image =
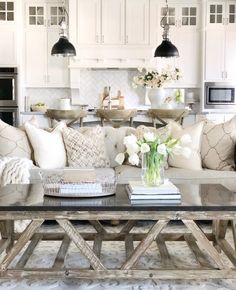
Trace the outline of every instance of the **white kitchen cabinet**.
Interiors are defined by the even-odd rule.
[[[177,82],[172,84],[173,86],[188,87],[196,87],[200,85],[201,54],[201,13],[200,6],[197,1],[169,1],[169,12],[167,18],[170,25],[170,40],[177,48],[179,52],[179,57],[167,59],[157,58],[158,67],[162,67],[167,64],[174,65],[180,69],[182,73],[182,78]],[[151,5],[152,15],[151,23],[153,23],[156,28],[152,33],[152,43],[157,47],[162,41],[162,36],[163,30],[160,26],[160,21],[166,14],[166,9],[165,2],[160,2],[157,0],[153,0]],[[165,23],[166,19],[165,17],[162,23]]]
[[[149,43],[149,4],[150,0],[77,0],[77,8],[72,0],[69,4],[76,8],[77,12],[76,15],[72,13],[73,17],[77,17],[77,36],[76,36],[78,45],[134,45],[144,45]]]
[[[149,4],[150,6],[149,0],[127,0],[126,3],[126,44],[135,45],[145,45],[149,44]]]
[[[0,44],[0,66],[17,66],[16,47],[16,1],[12,0],[14,1],[0,1],[0,26],[1,36],[2,40]]]
[[[78,26],[73,28],[77,30],[77,41],[79,45],[83,44],[85,45],[98,44],[101,40],[101,32],[100,17],[101,9],[100,11],[101,4],[101,0],[78,0],[77,3],[77,9],[75,6],[76,12],[75,17],[77,21],[77,25]],[[76,3],[71,3],[75,1],[71,1],[70,3],[70,7],[71,7]]]
[[[77,3],[77,19],[78,23],[77,30],[77,40],[79,45],[87,45],[110,44],[110,45],[123,44],[124,42],[124,10],[125,0],[79,0]]]
[[[67,87],[69,84],[68,59],[51,56],[51,51],[53,44],[59,40],[59,24],[63,16],[63,12],[61,2],[56,1],[46,5],[46,1],[31,1],[26,3],[25,32],[25,87]]]
[[[236,1],[208,1],[207,6],[207,17],[205,49],[205,81],[236,81],[236,73],[235,69],[236,65],[235,53],[236,49]]]

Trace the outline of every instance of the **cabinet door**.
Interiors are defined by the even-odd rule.
[[[126,2],[126,42],[127,44],[136,45],[149,44],[149,0],[129,0],[127,1]]]
[[[236,27],[236,2],[234,1],[228,1],[226,4],[226,24],[231,27],[235,29]]]
[[[59,40],[59,36],[60,28],[59,26],[64,16],[63,13],[63,7],[55,4],[52,4],[47,7],[48,14],[47,19],[48,19],[47,40],[47,87],[67,87],[69,82],[68,77],[69,79],[68,64],[68,58],[52,56],[51,54],[51,50],[54,44]]]
[[[16,35],[15,14],[15,2],[13,1],[1,1],[0,4],[0,28],[2,40],[0,44],[0,66],[9,66],[9,65],[13,66],[17,64],[16,55]]]
[[[124,42],[124,0],[102,0],[102,37],[101,39],[103,44],[123,44]]]
[[[200,77],[199,79],[201,61],[200,56],[200,49],[201,51],[200,42],[200,31],[199,27],[200,19],[199,6],[195,5],[184,5],[178,9],[178,28],[175,36],[176,42],[175,44],[179,51],[179,58],[176,59],[176,66],[181,69],[182,74],[182,78],[178,82],[179,85],[191,86],[195,86],[199,85]]]
[[[53,29],[49,29],[47,35],[47,48],[48,46],[47,53],[47,86],[50,87],[68,87],[69,83],[68,59],[69,58],[63,57],[52,56],[51,53],[52,46],[58,41],[59,37],[58,31],[56,31]]]
[[[224,70],[225,72],[224,63],[224,56],[225,50],[224,52],[225,38],[225,30],[223,25],[222,27],[217,29],[218,30],[212,29],[207,29],[206,33],[205,54],[205,80],[208,81],[220,81],[224,79]]]
[[[225,39],[225,76],[228,82],[229,81],[235,81],[236,79],[236,56],[235,58],[236,50],[236,29],[228,25],[226,26]]]
[[[25,65],[26,81],[27,86],[47,86],[47,30],[45,25],[46,23],[46,7],[42,4],[38,3],[37,6],[33,5],[27,5],[26,10],[26,18],[25,43],[26,55],[25,59],[26,63]]]
[[[78,0],[77,5],[77,19],[78,23],[77,32],[77,39],[78,44],[85,44],[87,45],[92,44],[96,44],[101,42],[101,31],[100,27],[101,15],[101,1],[99,0]]]
[[[206,20],[207,26],[214,26],[215,28],[218,26],[223,26],[221,25],[225,24],[225,1],[210,1],[207,5],[207,22]]]

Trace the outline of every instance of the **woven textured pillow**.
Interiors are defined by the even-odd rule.
[[[109,167],[109,160],[106,154],[105,148],[104,137],[101,127],[90,128],[82,133],[78,130],[71,128],[67,127],[63,129],[63,137],[66,148],[68,161],[69,166],[74,167],[94,167],[98,168]]]
[[[25,131],[12,126],[0,120],[0,157],[17,157],[31,159],[32,155],[32,150]]]
[[[234,159],[236,139],[236,115],[232,119],[224,123],[218,124],[213,123],[208,121],[205,122],[203,133],[201,153],[202,159],[203,167],[216,170],[235,170],[235,159]]]

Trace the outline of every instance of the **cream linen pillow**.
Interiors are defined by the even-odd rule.
[[[203,130],[204,122],[200,122],[193,125],[184,129],[179,124],[175,122],[170,120],[169,124],[171,127],[171,135],[172,137],[177,139],[181,138],[184,134],[189,134],[191,137],[192,142],[188,145],[192,152],[189,158],[185,157],[182,155],[175,155],[169,156],[168,162],[169,166],[187,169],[197,170],[201,170],[202,169],[201,154],[200,155],[201,146],[202,134]]]
[[[34,156],[36,164],[41,168],[46,169],[51,169],[62,168],[66,166],[66,153],[64,144],[61,131],[65,125],[63,123],[59,123],[57,127],[51,132],[48,132],[42,129],[36,128],[30,124],[26,122],[25,127],[26,131],[29,138],[34,151]]]
[[[23,158],[32,159],[32,149],[29,142],[25,131],[24,130],[24,124],[22,127],[18,128],[12,126],[0,120],[0,157],[18,157]],[[36,126],[37,126],[37,121],[34,117],[28,122],[30,123]]]
[[[67,127],[63,129],[63,137],[66,147],[67,155],[69,166],[74,167],[97,167],[95,168],[109,167],[110,165],[109,160],[106,154],[105,147],[104,136],[101,127],[97,127],[85,129],[83,128],[77,130]]]
[[[236,136],[236,115],[232,119],[224,123],[218,124],[208,121],[206,121],[203,131],[202,146],[201,151],[203,167],[216,170],[235,170],[235,163],[234,156],[235,152]]]

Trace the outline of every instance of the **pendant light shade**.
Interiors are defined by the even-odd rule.
[[[67,25],[68,22],[69,24],[69,17],[68,13],[65,8],[65,4],[64,2],[63,9],[63,14],[64,16],[61,22],[60,23],[60,30],[61,28],[60,36],[59,40],[54,44],[52,48],[51,53],[52,56],[56,56],[69,57],[76,56],[76,51],[74,45],[69,42],[67,34]],[[66,19],[67,21],[67,23],[66,24]]]
[[[178,57],[179,55],[178,49],[177,49],[175,45],[172,44],[170,40],[166,39],[164,39],[160,45],[156,48],[154,55],[154,57],[167,57],[165,58],[172,57]]]
[[[54,45],[52,48],[51,53],[51,55],[55,56],[59,56],[68,57],[74,56],[76,55],[76,51],[73,45],[71,44],[66,36],[60,36],[59,40]]]
[[[166,12],[165,16],[161,19],[161,23],[160,24],[163,29],[163,36],[162,34],[163,39],[162,43],[156,48],[154,55],[154,57],[163,57],[167,58],[172,57],[178,57],[179,55],[179,54],[178,50],[174,44],[173,45],[169,39],[169,32],[170,26],[168,22],[168,14],[169,10],[167,0],[166,1]],[[166,23],[164,25],[163,23],[164,19],[166,19]]]

